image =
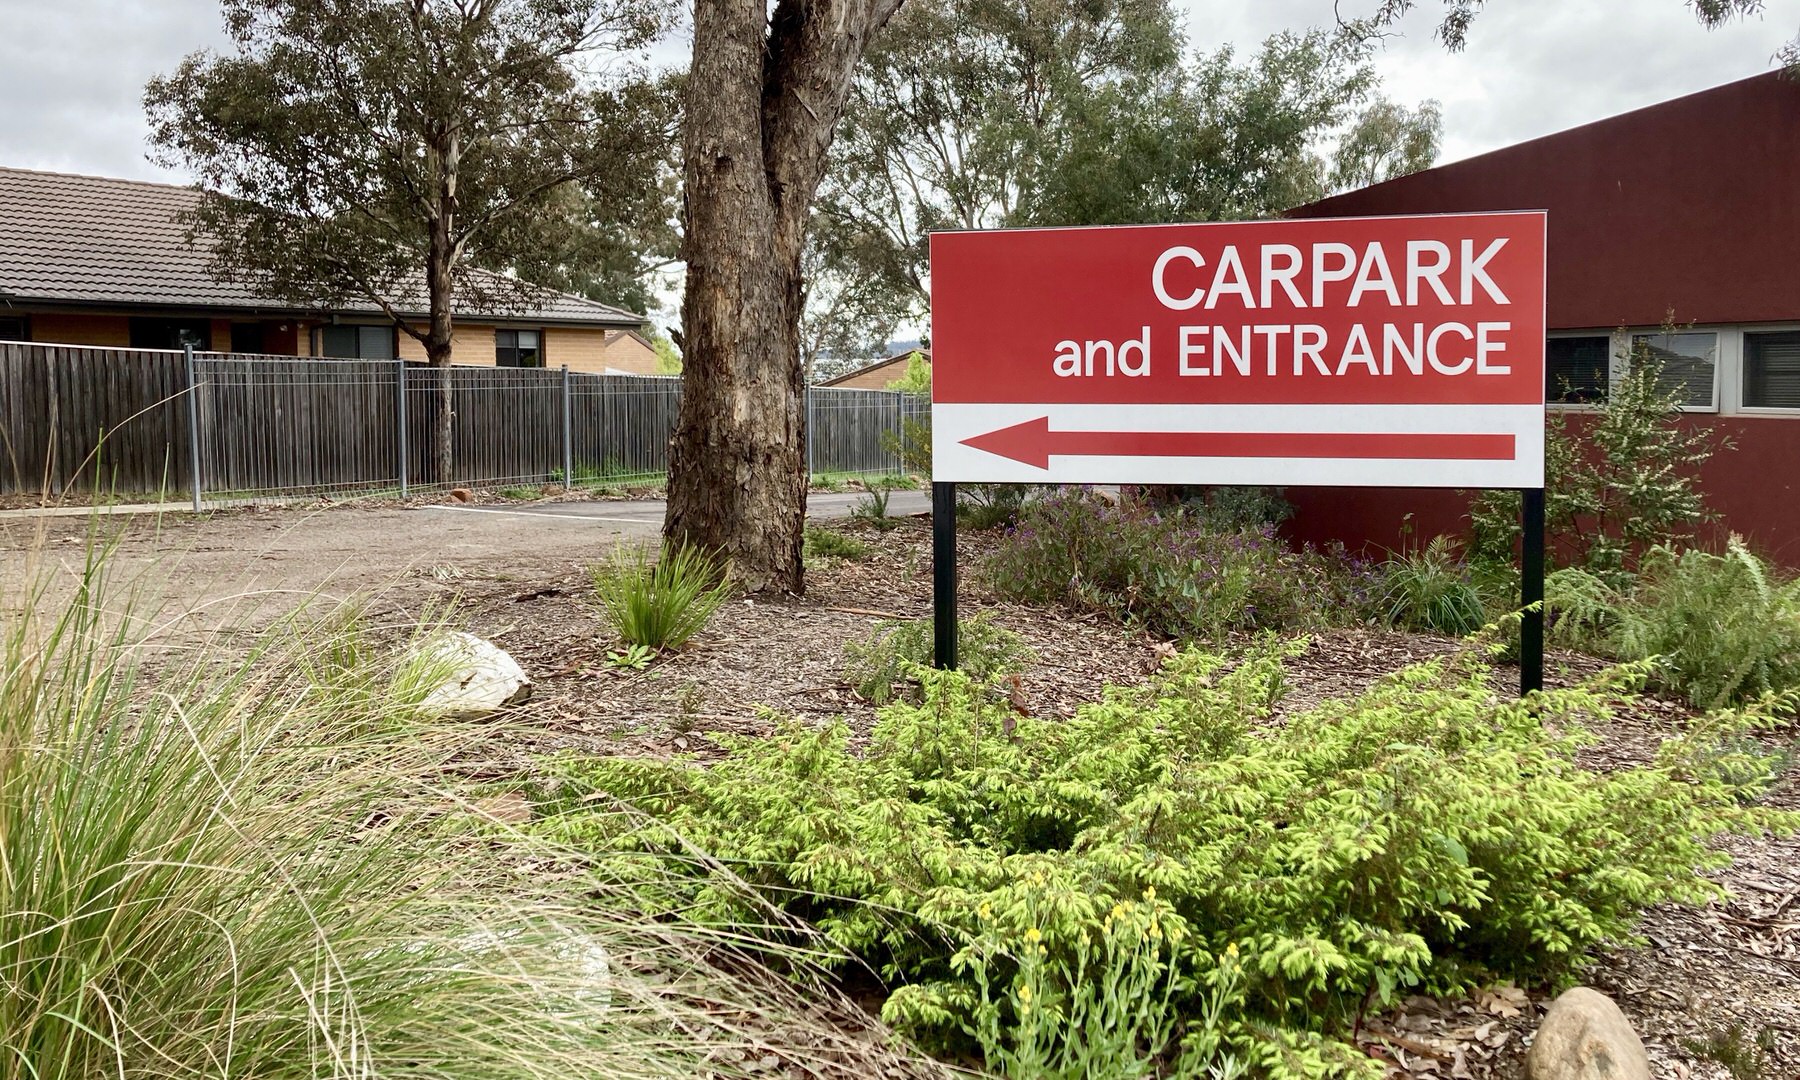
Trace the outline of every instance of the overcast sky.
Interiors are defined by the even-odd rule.
[[[1699,28],[1683,0],[1495,0],[1477,21],[1467,51],[1449,56],[1430,37],[1435,0],[1422,3],[1377,61],[1389,96],[1409,103],[1433,96],[1445,106],[1445,162],[1768,70],[1776,50],[1800,30],[1800,0],[1770,0],[1767,15],[1709,33]],[[151,179],[182,180],[145,159],[141,87],[151,75],[171,69],[186,52],[222,44],[216,0],[0,0],[0,165]],[[1175,0],[1189,12],[1188,37],[1199,48],[1229,42],[1248,49],[1268,33],[1331,21],[1333,0]],[[1359,0],[1341,0],[1346,14],[1358,10]]]

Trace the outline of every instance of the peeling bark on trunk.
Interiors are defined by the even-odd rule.
[[[692,543],[727,557],[738,582],[751,592],[803,592],[802,542],[806,494],[804,380],[800,356],[801,258],[809,210],[850,85],[850,73],[871,35],[898,9],[901,0],[780,0],[771,16],[762,0],[696,0],[693,53],[684,125],[686,291],[683,304],[684,393],[673,443],[665,538],[674,543]]]

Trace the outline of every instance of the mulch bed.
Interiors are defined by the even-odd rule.
[[[929,529],[910,518],[884,532],[854,522],[836,526],[875,549],[868,561],[823,560],[809,566],[805,598],[729,602],[687,648],[644,671],[618,671],[606,658],[615,647],[582,576],[530,582],[472,577],[449,583],[470,629],[509,649],[537,682],[532,703],[512,719],[486,765],[500,773],[524,766],[532,755],[568,749],[626,755],[694,754],[703,760],[720,752],[710,734],[767,734],[780,717],[820,725],[842,716],[856,733],[866,733],[876,712],[843,681],[844,644],[866,639],[884,622],[930,614]],[[1699,909],[1666,904],[1647,913],[1641,928],[1647,944],[1601,951],[1583,980],[1617,999],[1651,1051],[1653,1076],[1729,1080],[1731,1074],[1699,1048],[1701,1041],[1737,1025],[1747,1041],[1766,1029],[1775,1038],[1765,1080],[1800,1077],[1800,840],[1734,838],[1724,842],[1735,862],[1717,877],[1731,897]],[[1414,998],[1388,1014],[1364,1019],[1358,1039],[1397,1076],[1511,1080],[1524,1076],[1524,1054],[1553,988],[1494,987],[1459,1002]],[[1021,634],[1038,656],[1019,680],[1020,701],[1039,715],[1069,715],[1109,684],[1141,684],[1159,663],[1158,640],[1091,615],[1001,603],[982,586],[977,566],[994,539],[969,533],[962,538],[964,614],[990,610],[996,623]],[[1457,650],[1458,643],[1441,637],[1364,629],[1323,631],[1290,667],[1294,689],[1284,707],[1293,709],[1358,691],[1403,665]],[[1594,768],[1620,767],[1644,761],[1689,712],[1681,703],[1649,698],[1606,728],[1584,758]],[[1579,680],[1602,668],[1592,658],[1555,653],[1546,665],[1551,685]],[[1793,769],[1771,800],[1800,807]],[[1511,685],[1517,670],[1498,669],[1495,681]]]

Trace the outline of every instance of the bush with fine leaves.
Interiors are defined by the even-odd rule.
[[[1273,526],[1221,530],[1176,508],[1162,514],[1136,500],[1114,504],[1091,492],[1070,488],[1037,501],[990,555],[985,570],[996,591],[1010,599],[1093,610],[1174,638],[1215,641],[1231,633],[1254,630],[1305,628],[1361,619],[1374,595],[1378,581],[1363,564],[1307,550],[1294,550],[1274,536]]]
[[[1726,743],[1770,718],[1757,712],[1724,715],[1666,743],[1654,765],[1596,773],[1577,764],[1584,728],[1624,702],[1633,674],[1516,701],[1494,697],[1484,668],[1467,655],[1408,667],[1358,698],[1328,701],[1269,725],[1296,643],[1267,646],[1235,662],[1201,651],[1178,655],[1149,687],[1112,690],[1071,719],[1023,717],[959,674],[922,670],[923,700],[887,706],[865,749],[853,749],[847,726],[784,725],[773,738],[718,738],[729,754],[717,763],[568,758],[558,767],[564,783],[542,827],[581,850],[640,852],[603,861],[612,875],[687,866],[694,846],[726,862],[773,903],[815,924],[891,981],[886,1017],[951,1053],[973,1048],[1008,1076],[1145,1076],[1155,1066],[1177,1076],[1244,1065],[1277,1078],[1364,1073],[1371,1061],[1339,1040],[1362,1007],[1381,1008],[1412,992],[1451,992],[1500,978],[1547,980],[1567,974],[1594,942],[1629,937],[1639,910],[1665,900],[1702,901],[1719,893],[1700,873],[1728,860],[1710,841],[1719,831],[1791,826],[1793,819],[1742,804],[1746,771]],[[669,910],[731,918],[742,902],[701,875],[667,895]]]

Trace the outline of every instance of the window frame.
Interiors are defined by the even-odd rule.
[[[547,370],[549,366],[547,344],[548,336],[545,328],[538,326],[496,326],[494,330],[495,344],[495,368],[505,368],[513,370]],[[537,334],[537,345],[538,363],[530,366],[521,365],[517,363],[505,364],[501,362],[501,352],[500,335],[505,334],[514,334],[514,344],[510,346],[516,362],[518,352],[517,335],[522,332]]]
[[[0,333],[0,340],[6,341],[29,342],[33,340],[31,334],[31,317],[29,313],[20,313],[16,315],[0,315],[0,322],[9,321],[16,321],[20,328],[21,336],[17,338],[9,338]]]
[[[1764,333],[1791,333],[1800,332],[1800,322],[1744,324],[1733,328],[1736,341],[1736,361],[1733,366],[1735,374],[1731,413],[1739,415],[1790,419],[1800,417],[1800,407],[1752,406],[1746,404],[1743,396],[1746,379],[1747,350],[1745,342],[1748,335]]]
[[[398,329],[390,322],[337,321],[319,324],[312,329],[312,356],[318,359],[363,360],[383,362],[393,362],[402,360],[399,350]],[[324,339],[326,331],[333,328],[346,329],[357,331],[358,355],[350,357],[331,356],[324,353]],[[361,331],[366,328],[387,329],[389,336],[390,356],[361,356]]]
[[[1704,405],[1682,403],[1679,407],[1683,412],[1714,415],[1729,414],[1727,390],[1737,393],[1741,366],[1741,328],[1729,325],[1711,324],[1697,324],[1690,326],[1681,326],[1667,332],[1671,334],[1712,334],[1714,339],[1714,356],[1711,402]],[[1610,384],[1615,385],[1628,374],[1630,359],[1635,350],[1635,338],[1642,336],[1654,337],[1665,333],[1664,327],[1629,327],[1613,333],[1615,347]]]
[[[1549,386],[1545,387],[1545,409],[1575,412],[1592,412],[1602,408],[1611,397],[1613,388],[1620,376],[1618,361],[1618,334],[1613,329],[1559,330],[1545,332],[1546,352],[1544,364],[1546,384],[1549,376],[1548,341],[1555,339],[1588,338],[1604,337],[1608,343],[1608,349],[1604,400],[1597,402],[1572,402],[1554,401],[1549,398]]]

